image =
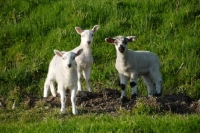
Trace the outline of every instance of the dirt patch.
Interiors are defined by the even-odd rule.
[[[137,99],[133,100],[128,99],[126,103],[122,103],[120,99],[120,95],[121,95],[120,91],[113,89],[107,88],[95,93],[94,93],[83,91],[82,94],[77,96],[77,105],[79,110],[83,113],[91,112],[98,113],[114,113],[119,110],[122,109],[128,110],[132,111],[137,110],[142,106],[142,109],[146,109],[156,111],[156,113],[166,112],[179,113],[177,114],[195,113],[200,114],[200,100],[196,101],[195,101],[191,98],[190,97],[183,94],[179,94],[167,95],[159,97],[137,97]],[[60,97],[55,97],[55,98],[51,96],[46,99],[42,99],[35,97],[27,96],[24,101],[24,104],[27,109],[35,108],[36,107],[41,106],[56,107],[60,108]],[[70,95],[69,91],[68,93],[67,91],[67,98],[66,103],[67,107],[71,106]],[[0,101],[2,106],[4,105],[1,99]]]

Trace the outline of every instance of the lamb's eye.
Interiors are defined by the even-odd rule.
[[[68,57],[63,57],[63,60],[66,60],[67,58]]]
[[[72,59],[73,61],[75,58],[75,56],[73,56]]]
[[[128,41],[126,39],[125,41],[124,39],[123,44],[126,45]]]
[[[94,34],[90,35],[93,36],[93,35]]]

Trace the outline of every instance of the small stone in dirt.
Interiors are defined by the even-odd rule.
[[[46,109],[47,109],[51,108],[48,106],[43,107]]]
[[[12,108],[13,110],[16,106],[15,100],[12,106]]]
[[[83,97],[87,97],[87,94],[83,91],[78,91],[77,94],[77,96]]]

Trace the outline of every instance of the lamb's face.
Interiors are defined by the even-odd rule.
[[[125,37],[121,36],[117,36],[114,42],[116,50],[117,50],[121,53],[124,53],[128,48],[128,39]]]
[[[76,54],[72,52],[65,52],[62,56],[63,62],[63,66],[68,69],[73,68],[76,64],[75,60]]]
[[[126,37],[122,36],[118,36],[115,38],[106,38],[105,40],[110,43],[114,44],[117,51],[119,51],[121,53],[125,53],[125,52],[128,48],[128,42],[132,42],[136,40],[134,39],[137,37],[133,36],[130,36]]]
[[[84,44],[91,45],[93,41],[93,36],[94,32],[89,30],[84,30],[81,34],[81,42]]]
[[[82,53],[83,49],[79,49],[76,53],[70,51],[68,52],[61,52],[57,50],[54,50],[54,53],[63,59],[62,60],[62,61],[64,68],[71,69],[75,67],[76,65],[76,63],[75,58]]]
[[[81,44],[89,46],[91,46],[93,41],[93,37],[94,33],[98,30],[99,26],[97,25],[96,25],[92,28],[94,29],[88,30],[83,30],[79,27],[75,27],[75,29],[77,32],[77,33],[81,35]]]

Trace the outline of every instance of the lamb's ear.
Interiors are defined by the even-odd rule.
[[[79,34],[80,34],[84,31],[79,27],[75,27],[76,32]]]
[[[76,56],[79,56],[83,51],[83,49],[79,49],[76,53],[75,57]]]
[[[113,44],[115,40],[114,38],[105,38],[105,41],[109,43],[112,43]]]
[[[100,26],[99,25],[95,25],[92,30],[94,32],[96,32],[99,28]]]
[[[58,50],[54,50],[54,53],[60,57],[62,57],[63,54],[59,51]]]
[[[125,37],[128,39],[128,42],[134,42],[136,38],[136,36],[129,36]]]

